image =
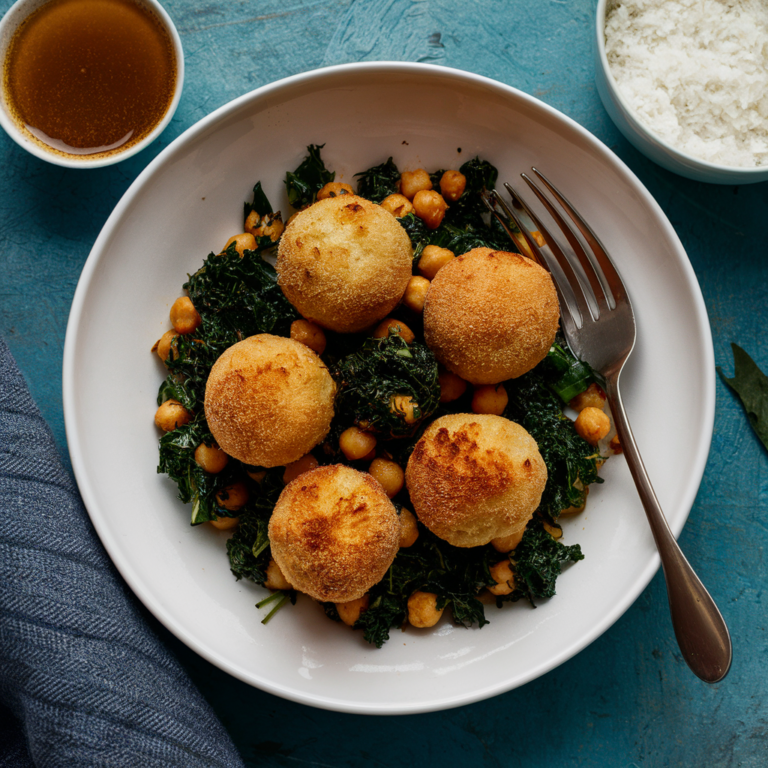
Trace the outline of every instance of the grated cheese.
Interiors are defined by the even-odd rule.
[[[768,165],[768,0],[616,0],[608,11],[605,28],[606,52],[610,68],[621,93],[639,121],[667,143],[690,155],[719,165],[749,167]]]

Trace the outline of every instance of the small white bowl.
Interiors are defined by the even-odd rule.
[[[137,4],[148,8],[160,21],[172,40],[176,70],[176,81],[173,98],[163,118],[147,136],[140,141],[112,154],[96,156],[90,159],[87,155],[77,157],[60,154],[46,148],[44,144],[35,140],[19,123],[13,116],[7,102],[7,95],[4,88],[4,80],[0,77],[0,125],[16,143],[35,156],[56,165],[72,168],[94,168],[114,164],[135,155],[155,140],[169,123],[178,105],[182,91],[184,76],[184,57],[180,37],[170,17],[157,0],[134,0]],[[0,20],[0,63],[4,64],[8,48],[18,27],[35,11],[46,4],[50,0],[17,0]]]
[[[626,139],[647,157],[668,170],[690,179],[717,184],[749,184],[768,180],[768,166],[756,167],[739,167],[718,165],[692,156],[674,147],[655,134],[651,129],[637,119],[621,92],[608,64],[605,47],[605,23],[607,11],[616,0],[598,0],[596,16],[596,35],[595,58],[596,83],[598,92],[607,112]]]

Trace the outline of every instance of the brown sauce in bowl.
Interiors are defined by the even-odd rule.
[[[131,0],[52,0],[31,14],[20,26],[9,45],[4,65],[3,79],[7,105],[13,117],[38,143],[58,154],[90,159],[123,151],[146,137],[163,118],[173,99],[177,76],[173,43],[162,23],[150,10]]]

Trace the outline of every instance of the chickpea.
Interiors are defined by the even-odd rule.
[[[414,312],[422,313],[426,299],[428,289],[430,285],[430,281],[423,277],[415,276],[410,278],[403,299],[403,304]]]
[[[188,423],[191,417],[190,413],[185,409],[179,401],[173,399],[169,399],[162,403],[157,410],[155,416],[155,424],[165,432],[169,432]]]
[[[418,628],[426,628],[434,626],[440,619],[444,609],[437,609],[437,595],[432,593],[417,591],[410,596],[407,603],[408,609],[408,620],[411,625]]]
[[[319,464],[318,460],[310,453],[291,463],[286,466],[283,476],[283,482],[287,484],[306,472],[316,468]]]
[[[300,319],[292,322],[290,332],[290,338],[299,342],[305,345],[321,356],[326,346],[326,337],[322,328],[315,323],[304,319]]]
[[[170,311],[170,319],[175,331],[180,334],[189,334],[198,328],[202,321],[191,300],[189,297],[180,297],[173,304]]]
[[[155,345],[152,351],[156,351],[160,358],[164,362],[168,359],[169,355],[173,354],[174,360],[177,355],[176,346],[174,342],[178,335],[179,335],[176,330],[170,330],[165,332]]]
[[[341,433],[339,440],[339,447],[349,461],[353,461],[365,458],[376,447],[377,441],[375,436],[360,429],[359,427],[353,426]]]
[[[543,525],[544,530],[552,536],[552,538],[556,540],[561,538],[563,534],[562,528],[558,525],[554,525],[544,522]]]
[[[619,454],[623,453],[623,448],[620,442],[618,435],[614,435],[611,439],[609,443],[609,448],[613,454]]]
[[[420,417],[415,414],[419,404],[409,395],[396,395],[391,397],[390,402],[390,412],[398,415],[402,415],[406,424],[414,424]]]
[[[223,488],[216,497],[217,504],[228,511],[237,511],[247,504],[249,493],[247,486],[242,482],[237,482]]]
[[[440,269],[452,260],[456,256],[453,252],[447,249],[432,245],[427,245],[423,250],[418,263],[418,269],[421,275],[427,279],[432,280]]]
[[[280,212],[276,213],[266,214],[263,218],[253,209],[249,214],[245,221],[245,231],[255,238],[262,237],[269,237],[272,242],[276,242],[281,235],[284,229],[284,225],[280,217]],[[254,239],[254,245],[248,249],[252,250],[257,246]]]
[[[330,182],[326,184],[318,191],[316,199],[319,200],[336,197],[345,194],[354,195],[354,191],[350,185],[339,182]]]
[[[381,202],[380,206],[397,218],[401,218],[413,212],[413,206],[407,197],[401,194],[391,194]]]
[[[467,382],[456,374],[450,371],[440,369],[438,377],[440,388],[440,402],[443,403],[453,402],[464,394],[467,388]]]
[[[336,604],[337,611],[343,623],[349,626],[353,626],[359,619],[361,614],[369,607],[370,601],[370,596],[366,593],[361,597],[354,600]]]
[[[255,482],[260,484],[263,481],[267,474],[266,470],[262,470],[246,469],[246,474]]]
[[[497,385],[487,385],[475,387],[472,400],[471,411],[477,414],[483,414],[502,415],[508,403],[508,395],[502,383]]]
[[[407,344],[413,343],[415,335],[411,329],[402,321],[391,318],[385,318],[376,328],[373,333],[373,338],[387,338],[390,334],[390,329],[395,329]]]
[[[465,175],[458,171],[453,170],[449,170],[444,172],[440,180],[440,189],[443,197],[450,202],[456,202],[462,195],[466,187],[466,179]]]
[[[212,474],[216,474],[222,471],[226,466],[229,460],[228,455],[216,445],[207,445],[202,443],[196,447],[194,455],[196,463],[205,471]]]
[[[579,414],[574,425],[577,433],[591,445],[595,445],[609,433],[611,425],[609,417],[599,408],[591,407],[586,407]]]
[[[414,171],[406,171],[401,174],[399,186],[401,194],[409,200],[412,200],[419,191],[432,190],[432,183],[429,175],[427,171],[423,169],[418,169]]]
[[[489,569],[492,577],[495,581],[497,585],[488,587],[489,592],[495,595],[500,596],[509,594],[514,591],[514,576],[509,559],[498,562]]]
[[[606,395],[604,391],[598,384],[593,382],[586,390],[573,398],[569,403],[570,407],[579,412],[588,407],[593,407],[603,411],[606,400]]]
[[[280,568],[274,559],[271,559],[265,573],[267,578],[264,583],[265,587],[272,590],[288,590],[292,589],[292,585],[290,583],[285,577]]]
[[[402,548],[407,548],[413,545],[418,538],[419,534],[416,516],[406,508],[402,508],[400,512],[400,523],[401,529],[399,545]]]
[[[368,470],[369,474],[380,483],[389,498],[393,498],[404,487],[405,477],[402,468],[395,462],[388,459],[380,458],[376,458],[371,463]]]
[[[417,193],[413,199],[413,205],[415,214],[424,222],[428,229],[435,229],[441,224],[448,206],[442,196],[437,192],[433,190],[422,190]]]
[[[253,234],[249,232],[246,232],[232,236],[228,239],[222,251],[223,252],[227,250],[231,244],[235,243],[235,249],[242,258],[245,250],[256,250],[256,240]]]
[[[524,535],[525,527],[519,531],[510,535],[496,538],[491,541],[492,546],[499,552],[504,553],[512,551],[518,546]]]
[[[237,517],[216,516],[213,520],[209,521],[211,526],[222,531],[230,530],[236,527],[239,523],[239,518]]]

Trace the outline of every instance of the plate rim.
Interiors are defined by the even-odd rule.
[[[350,72],[399,73],[453,79],[458,78],[514,98],[565,123],[598,151],[613,169],[629,177],[634,189],[654,214],[669,240],[685,258],[680,260],[681,271],[690,290],[705,357],[705,379],[702,383],[703,436],[692,459],[693,471],[681,493],[685,513],[678,524],[670,527],[677,538],[687,521],[703,476],[712,439],[715,410],[715,362],[711,329],[702,293],[686,251],[665,213],[632,170],[597,137],[570,117],[536,98],[497,80],[463,70],[431,64],[407,62],[365,62],[329,66],[297,74],[263,85],[224,104],[186,129],[154,158],[129,186],[104,224],[88,256],[77,284],[66,329],[62,373],[62,388],[65,429],[74,474],[89,517],[112,562],[133,593],[161,624],[200,656],[239,680],[267,692],[295,702],[339,712],[376,715],[413,714],[445,710],[487,699],[526,684],[561,665],[596,640],[626,612],[644,590],[659,568],[659,553],[654,553],[631,589],[581,640],[512,681],[503,681],[485,688],[430,702],[364,703],[308,693],[265,680],[254,681],[253,677],[197,641],[185,628],[169,617],[148,590],[143,589],[136,571],[121,557],[117,543],[98,512],[98,507],[85,464],[77,425],[75,388],[77,339],[89,287],[115,228],[123,214],[153,175],[190,141],[246,104],[259,100],[278,90]]]

